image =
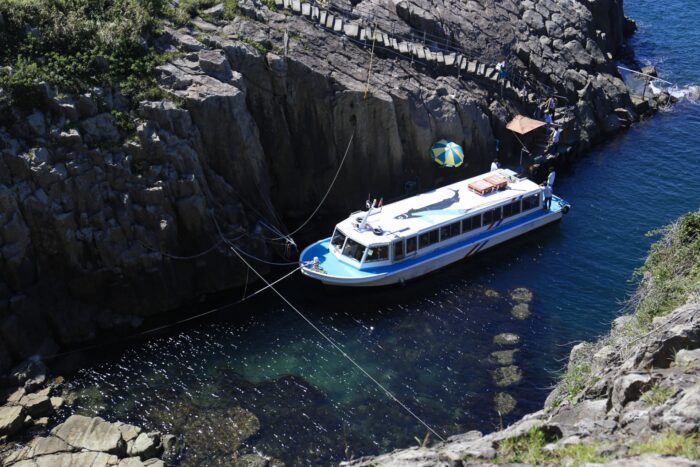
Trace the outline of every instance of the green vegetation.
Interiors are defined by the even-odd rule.
[[[670,388],[666,387],[660,387],[656,385],[650,389],[643,394],[642,393],[641,399],[645,402],[650,405],[659,405],[665,402],[672,395],[674,391]]]
[[[664,315],[686,302],[690,295],[700,293],[700,212],[686,214],[675,223],[659,231],[653,232],[649,235],[661,234],[662,238],[653,245],[646,261],[638,273],[641,278],[641,283],[635,298],[637,320],[643,325],[650,325],[655,317]]]
[[[552,450],[543,450],[544,445],[555,440],[548,440],[544,432],[538,428],[533,428],[526,434],[520,437],[507,439],[499,443],[495,463],[527,463],[535,465],[550,464],[558,465],[563,464],[576,466],[588,463],[600,463],[605,462],[607,458],[596,453],[599,444],[593,443],[582,443],[566,445]]]
[[[662,435],[643,442],[636,443],[631,446],[631,455],[637,455],[645,453],[655,453],[667,455],[681,456],[693,460],[700,459],[700,449],[698,446],[698,434],[681,434],[673,432],[667,432]]]
[[[7,90],[4,103],[40,106],[37,83],[43,81],[65,92],[81,92],[93,86],[115,86],[135,101],[159,94],[154,78],[154,68],[167,57],[153,48],[153,41],[160,32],[160,19],[170,8],[165,0],[6,0],[0,3],[0,66],[0,87]]]
[[[577,466],[588,463],[605,463],[609,457],[600,453],[605,444],[598,442],[569,444],[551,449],[543,449],[549,443],[557,439],[548,439],[544,431],[538,428],[533,428],[523,436],[502,440],[497,447],[497,456],[493,463],[527,463],[535,465],[566,465]],[[645,453],[654,453],[679,456],[694,460],[700,458],[697,434],[681,434],[673,432],[667,432],[659,436],[643,441],[635,442],[629,446],[631,456],[639,455]]]

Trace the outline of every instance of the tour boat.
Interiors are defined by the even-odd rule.
[[[299,259],[302,273],[326,284],[346,286],[375,286],[399,283],[418,277],[462,259],[467,258],[503,242],[558,220],[569,210],[570,204],[554,195],[549,207],[545,209],[543,187],[507,169],[499,169],[383,206],[375,201],[368,203],[368,210],[353,212],[348,218],[337,224],[332,236],[312,244],[304,249]]]

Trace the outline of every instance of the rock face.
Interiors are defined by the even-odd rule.
[[[143,466],[164,466],[163,461],[156,458],[164,452],[159,433],[141,433],[141,428],[120,423],[110,423],[98,417],[91,418],[73,414],[63,423],[55,427],[48,436],[34,438],[25,446],[9,454],[3,461],[3,465],[20,467],[51,466],[71,466],[76,465],[138,467]]]
[[[439,0],[410,0],[389,8],[377,0],[365,0],[341,5],[352,10],[353,23],[336,30],[300,14],[287,14],[255,2],[239,2],[241,15],[230,21],[221,20],[220,9],[212,10],[213,25],[197,19],[190,28],[176,29],[166,26],[160,47],[181,53],[158,69],[158,80],[172,100],[142,103],[126,117],[136,130],[122,129],[115,103],[125,101],[117,89],[99,89],[77,96],[65,96],[45,87],[46,110],[9,109],[0,123],[0,373],[15,361],[36,354],[51,354],[61,345],[92,339],[101,328],[137,326],[143,316],[170,310],[203,295],[240,285],[245,281],[244,266],[224,247],[222,233],[250,254],[275,259],[263,222],[284,230],[279,218],[305,217],[322,198],[347,148],[348,154],[340,176],[321,213],[345,214],[363,204],[368,191],[389,198],[434,186],[484,170],[495,155],[497,139],[504,153],[515,145],[504,125],[514,114],[533,114],[539,100],[553,93],[562,97],[555,120],[565,128],[565,140],[582,149],[623,126],[618,115],[635,115],[626,90],[611,60],[622,43],[624,20],[621,1],[611,0],[576,2],[561,0],[481,0],[447,5]],[[410,35],[432,49],[429,59],[410,56],[407,46],[383,37],[369,75],[367,40],[354,35],[367,26],[370,12],[379,10],[378,26],[395,35]],[[467,155],[466,168],[441,172],[427,155],[431,145],[442,137],[461,143]],[[464,74],[435,45],[448,46],[448,42],[464,55]],[[513,83],[498,85],[494,64],[506,57]],[[515,89],[515,76],[527,86]]]
[[[549,444],[544,447],[549,453],[573,444],[588,445],[606,457],[610,466],[697,465],[697,461],[656,454],[633,455],[637,444],[657,439],[671,439],[669,433],[677,437],[697,434],[700,423],[700,358],[700,303],[692,303],[680,307],[670,314],[655,320],[652,331],[638,338],[633,342],[623,341],[611,351],[600,353],[608,356],[606,363],[593,372],[585,385],[574,394],[562,394],[560,389],[556,389],[547,400],[545,410],[528,415],[508,428],[486,435],[476,432],[454,436],[427,449],[407,449],[376,457],[359,459],[344,465],[363,466],[379,465],[386,466],[431,465],[438,466],[471,465],[468,459],[472,459],[476,465],[493,458],[504,440],[526,436],[533,429],[540,430]],[[570,365],[575,363],[581,350],[573,348]],[[566,463],[566,458],[553,457],[552,464]],[[679,448],[670,448],[673,453],[680,454]],[[689,438],[692,445],[698,438]]]

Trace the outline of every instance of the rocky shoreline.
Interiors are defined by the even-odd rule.
[[[700,285],[696,270],[700,260],[700,213],[689,213],[666,231],[665,237],[655,245],[642,270],[644,276],[634,300],[633,313],[615,319],[610,333],[596,342],[582,342],[571,349],[567,370],[558,385],[549,395],[542,410],[529,414],[506,428],[487,434],[475,431],[453,436],[430,447],[416,447],[342,463],[349,466],[462,466],[502,464],[535,465],[683,466],[700,465],[698,430],[700,426]],[[668,310],[671,304],[679,305]]]
[[[99,417],[90,417],[74,414],[67,417],[62,411],[66,399],[55,394],[61,393],[61,379],[51,381],[47,380],[47,367],[40,362],[27,361],[10,372],[4,383],[11,385],[0,394],[0,455],[0,460],[4,466],[30,467],[35,466],[78,465],[134,467],[145,466],[157,467],[165,465],[160,457],[173,451],[175,446],[175,437],[157,432],[145,432],[139,427],[119,422],[111,423]]]
[[[670,433],[679,436],[696,434],[699,425],[700,403],[700,307],[697,303],[681,307],[654,323],[656,331],[628,347],[601,347],[593,357],[592,383],[584,385],[575,396],[562,399],[561,388],[552,392],[542,410],[528,415],[505,429],[485,435],[476,431],[450,437],[447,441],[427,448],[416,447],[378,456],[364,458],[341,464],[351,466],[467,466],[489,464],[510,464],[511,460],[503,458],[503,447],[524,439],[523,445],[541,434],[543,440],[536,448],[545,451],[538,465],[582,464],[570,447],[585,446],[593,460],[587,462],[613,466],[698,465],[697,457],[686,459],[681,450],[675,455],[654,453],[654,440],[660,440],[660,445]],[[570,366],[575,365],[580,353],[590,351],[591,344],[580,344],[571,351]],[[614,322],[614,329],[620,329],[631,318],[624,316]],[[694,436],[691,444],[697,456],[697,440]],[[525,458],[520,465],[531,464]]]

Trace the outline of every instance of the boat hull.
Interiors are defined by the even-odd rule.
[[[428,255],[422,260],[419,256],[413,262],[402,267],[402,263],[395,264],[390,268],[374,272],[370,271],[364,274],[357,274],[352,276],[335,274],[313,268],[311,264],[320,247],[327,239],[310,246],[303,251],[300,260],[303,274],[318,280],[328,285],[365,287],[370,286],[381,286],[401,283],[424,275],[471,256],[516,237],[520,236],[561,219],[563,214],[569,207],[563,203],[558,209],[545,212],[533,219],[494,231],[492,235],[477,235],[472,242],[468,240],[451,249],[447,248],[443,251],[438,251],[434,254]]]

